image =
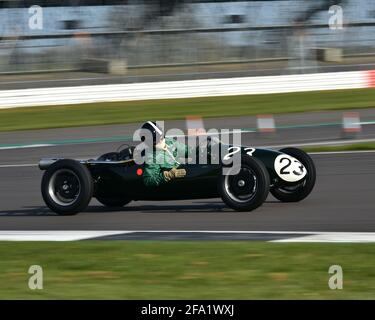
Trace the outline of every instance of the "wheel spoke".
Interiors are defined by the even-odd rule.
[[[248,167],[244,166],[241,169],[239,173],[235,175],[230,175],[230,174],[225,177],[225,189],[228,195],[235,201],[243,203],[250,201],[255,197],[257,191],[258,185],[256,174]]]
[[[52,176],[49,182],[48,189],[49,194],[53,201],[57,204],[63,206],[69,206],[75,203],[80,194],[81,190],[81,186],[80,181],[77,175],[72,170],[66,169],[60,169],[55,172]]]

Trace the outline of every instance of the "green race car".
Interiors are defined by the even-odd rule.
[[[128,146],[120,152],[106,153],[95,160],[47,159],[42,159],[39,164],[39,168],[45,171],[42,181],[42,195],[45,202],[51,210],[61,215],[73,215],[85,210],[93,197],[107,207],[121,207],[132,201],[143,200],[177,200],[190,199],[221,198],[226,205],[237,211],[251,211],[262,205],[270,192],[277,199],[284,202],[295,202],[300,201],[308,196],[314,188],[316,177],[316,171],[313,161],[304,151],[294,148],[285,148],[278,151],[274,150],[241,146],[223,145],[219,139],[208,139],[206,150],[211,150],[217,143],[224,152],[220,152],[219,159],[202,164],[194,164],[188,163],[180,166],[186,170],[185,179],[176,179],[156,187],[146,186],[143,180],[145,165],[138,165],[134,159],[134,147]],[[240,160],[240,166],[235,173],[226,161],[236,154]],[[203,152],[206,148],[198,148],[199,152]],[[223,168],[227,169],[225,175]]]

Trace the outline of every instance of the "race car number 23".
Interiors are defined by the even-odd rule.
[[[275,169],[275,170],[280,177],[284,180],[290,182],[295,182],[301,180],[306,174],[306,170],[304,166],[296,159],[288,155],[283,154],[276,157],[274,165]]]

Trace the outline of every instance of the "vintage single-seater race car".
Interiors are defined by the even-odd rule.
[[[42,180],[41,190],[44,201],[50,209],[60,215],[73,215],[85,210],[93,197],[105,206],[112,207],[122,207],[132,201],[143,200],[171,200],[221,198],[226,205],[237,211],[251,211],[262,205],[270,192],[277,199],[284,202],[297,202],[307,197],[314,188],[316,177],[316,169],[310,156],[303,151],[295,148],[285,148],[278,151],[274,150],[241,146],[224,145],[228,152],[224,157],[238,153],[240,158],[240,168],[233,174],[223,174],[223,166],[227,166],[225,161],[210,162],[203,164],[187,164],[180,166],[186,169],[186,177],[167,182],[156,187],[146,187],[143,182],[144,165],[138,165],[134,159],[134,147],[128,146],[121,151],[107,153],[94,160],[48,159],[42,159],[39,164],[39,168],[45,171]],[[220,139],[208,139],[207,149],[212,148],[213,144],[218,144],[222,147]],[[228,171],[235,169],[228,167]],[[205,148],[199,148],[201,152]]]

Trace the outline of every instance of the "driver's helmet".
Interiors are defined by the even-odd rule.
[[[156,124],[156,122],[151,121],[147,121],[141,126],[141,130],[148,130],[151,132],[153,140],[153,143],[151,147],[156,145],[160,140],[164,138],[164,133],[162,129]],[[141,135],[141,140],[143,141],[147,140],[146,139],[145,135]]]

